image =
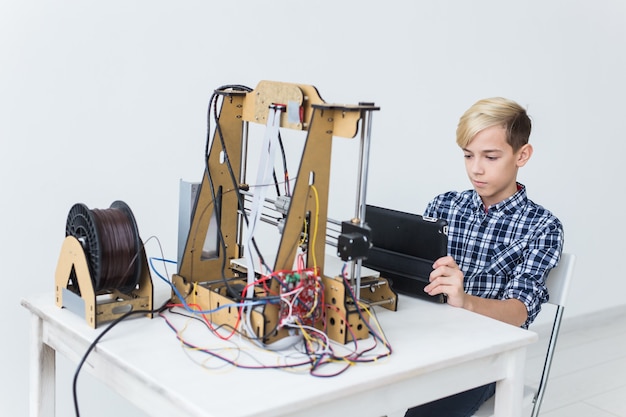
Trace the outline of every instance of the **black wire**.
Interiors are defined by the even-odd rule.
[[[102,338],[105,335],[116,325],[130,316],[138,314],[152,314],[159,313],[165,310],[170,301],[169,299],[159,308],[152,310],[138,310],[130,311],[119,317],[109,324],[94,340],[86,351],[78,365],[74,375],[72,387],[74,407],[76,417],[80,417],[77,395],[77,380],[81,369],[88,356]]]
[[[278,140],[280,147],[283,165],[284,177],[286,184],[286,189],[289,190],[289,184],[287,180],[288,178],[288,172],[286,155],[282,137],[279,130],[278,139]],[[286,195],[288,196],[291,194],[287,190]]]
[[[281,194],[280,190],[279,181],[276,174],[276,170],[274,168],[272,174],[273,175],[274,183],[277,195],[278,196],[282,195]]]
[[[284,146],[281,135],[279,130],[278,135],[278,141],[282,159],[283,165],[283,178],[286,179],[288,175],[286,155]],[[275,169],[273,169],[273,179],[274,179],[277,196],[281,196],[280,185],[283,182],[278,180]],[[287,191],[286,195],[289,196],[289,194]]]
[[[213,113],[216,125],[215,132],[221,143],[225,162],[233,184],[233,189],[237,195],[238,205],[243,209],[243,198],[239,190],[239,185],[235,178],[226,147],[217,112],[217,104],[219,96],[218,91],[222,91],[228,89],[239,91],[249,92],[253,91],[250,87],[239,85],[225,85],[216,89],[211,96],[207,111],[207,135],[205,149],[205,169],[210,188],[213,207],[216,218],[218,239],[222,253],[221,277],[225,285],[228,289],[228,293],[234,296],[238,302],[242,299],[236,296],[236,292],[231,290],[231,287],[225,274],[226,266],[226,245],[221,228],[221,214],[217,207],[216,203],[220,203],[221,210],[221,200],[217,199],[215,187],[211,175],[209,164],[209,157],[211,146],[211,114]],[[243,217],[246,222],[249,222],[244,212]],[[262,257],[260,257],[264,265],[265,263]],[[201,194],[201,186],[198,193]],[[257,244],[253,241],[255,248]]]
[[[213,108],[214,118],[216,122],[216,126],[215,129],[218,137],[221,143],[224,155],[224,160],[234,188],[237,196],[239,207],[242,213],[244,213],[244,196],[239,191],[239,185],[237,180],[229,158],[221,126],[219,123],[219,117],[216,104],[216,92],[212,98],[214,101]],[[271,269],[266,264],[265,260],[258,246],[254,237],[252,237],[251,241],[254,248],[261,263],[266,266],[267,269]],[[244,91],[249,92],[254,90],[240,85],[234,87]],[[211,180],[210,173],[208,169],[208,158],[206,158],[207,167],[206,167],[209,180]],[[248,223],[248,217],[244,214],[243,218],[247,225]],[[222,274],[225,267],[225,257],[223,257]],[[222,240],[223,249],[225,250],[225,242]],[[221,229],[219,233],[221,234]]]
[[[352,299],[354,304],[356,308],[357,313],[361,319],[361,320],[375,339],[379,340],[388,350],[388,355],[392,355],[392,348],[388,341],[376,332],[371,326],[369,322],[363,315],[361,308],[358,307],[358,301],[349,283],[345,277],[343,277],[344,286]],[[366,352],[362,352],[357,356],[361,356]]]
[[[214,91],[210,98],[207,113],[207,135],[205,147],[205,169],[209,184],[215,215],[216,215],[218,239],[222,253],[221,277],[230,295],[237,301],[244,301],[249,299],[242,295],[241,296],[231,289],[231,285],[225,275],[226,265],[226,246],[221,227],[220,210],[216,209],[216,203],[219,203],[209,167],[209,156],[212,144],[211,139],[211,112],[215,123],[215,131],[213,137],[219,139],[223,153],[223,158],[237,197],[238,205],[244,221],[248,225],[249,220],[245,208],[245,200],[243,195],[239,189],[239,184],[232,167],[219,119],[217,104],[221,95],[219,92],[228,89],[247,93],[253,91],[251,88],[241,85],[226,85],[220,87]],[[286,155],[282,139],[279,131],[278,137],[282,158],[285,179],[288,176]],[[250,241],[261,263],[269,270],[272,270],[267,265],[254,237]],[[280,196],[279,182],[274,169],[273,174],[277,195]],[[269,333],[264,336],[266,336],[273,333]]]
[[[244,209],[244,197],[239,191],[239,185],[234,173],[227,150],[219,120],[219,116],[217,112],[217,101],[218,95],[217,91],[222,91],[228,88],[238,91],[250,92],[254,90],[249,87],[241,85],[226,85],[215,90],[211,97],[208,109],[207,122],[207,140],[205,148],[205,156],[206,170],[211,186],[212,197],[215,202],[215,195],[214,186],[211,179],[208,163],[208,158],[210,147],[210,112],[213,107],[213,117],[215,120],[215,131],[221,143],[224,155],[224,160],[236,193],[240,209],[243,214],[244,221],[248,224],[248,219]],[[286,155],[282,139],[279,131],[278,138],[282,157],[284,177],[288,175]],[[254,248],[261,263],[267,267],[266,263],[254,237],[253,236],[251,241]],[[273,175],[277,193],[280,196],[279,182],[274,169]],[[225,243],[222,236],[221,230],[218,226],[219,231],[220,241],[223,250],[225,251]],[[222,275],[224,275],[225,263],[225,258],[223,258]]]

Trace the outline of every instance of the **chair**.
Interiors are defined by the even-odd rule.
[[[546,285],[548,289],[549,297],[548,303],[557,306],[549,343],[547,349],[542,373],[539,385],[537,388],[529,386],[524,387],[524,405],[533,404],[532,417],[537,417],[542,403],[550,371],[552,361],[559,332],[564,309],[573,272],[575,260],[575,255],[567,253],[563,253],[557,267],[550,271],[549,276],[546,281]],[[494,416],[494,397],[483,404],[473,417],[489,417]]]

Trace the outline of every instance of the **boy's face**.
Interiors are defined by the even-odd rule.
[[[516,182],[518,168],[524,165],[532,153],[532,147],[528,144],[524,145],[521,149],[514,153],[512,147],[506,142],[506,130],[501,126],[493,126],[483,130],[477,134],[463,150],[465,159],[466,171],[474,188],[481,198],[486,208],[498,203],[511,196],[518,190]]]

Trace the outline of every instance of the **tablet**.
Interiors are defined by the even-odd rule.
[[[398,292],[413,296],[422,297],[432,301],[445,302],[443,295],[431,296],[422,291],[428,283],[432,265],[436,259],[447,255],[448,235],[448,225],[445,220],[427,217],[420,215],[372,205],[366,205],[365,222],[371,230],[371,247],[366,258],[361,262],[364,266],[379,271],[381,276],[389,280],[393,289]]]

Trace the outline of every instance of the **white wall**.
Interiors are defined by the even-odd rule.
[[[176,258],[178,180],[198,180],[202,174],[207,102],[214,87],[235,82],[253,87],[262,79],[314,84],[327,102],[373,101],[382,108],[373,118],[373,139],[368,201],[408,211],[421,212],[429,198],[442,191],[469,187],[453,134],[459,115],[477,99],[500,94],[526,105],[534,121],[534,159],[522,170],[520,180],[528,186],[530,197],[558,214],[566,226],[566,250],[579,255],[568,314],[573,317],[622,304],[626,283],[619,259],[625,228],[622,213],[625,143],[623,133],[626,62],[626,3],[620,0],[515,2],[498,0],[417,2],[360,0],[303,2],[287,1],[147,1],[4,0],[0,5],[0,176],[2,183],[0,251],[4,273],[3,349],[0,361],[0,415],[27,415],[28,315],[19,304],[21,297],[52,290],[54,273],[69,208],[78,201],[92,208],[106,208],[117,198],[128,202],[136,217],[142,237],[158,236],[169,258]],[[137,415],[114,396],[101,395],[98,386],[83,388],[84,415]],[[59,390],[60,415],[71,414],[69,383],[73,366],[61,361],[59,373],[66,376]],[[332,159],[335,167],[356,158],[355,148],[340,143]],[[331,218],[350,217],[353,206],[331,201]],[[332,198],[344,184],[341,178],[335,180]],[[149,255],[158,255],[155,244],[148,246]]]

